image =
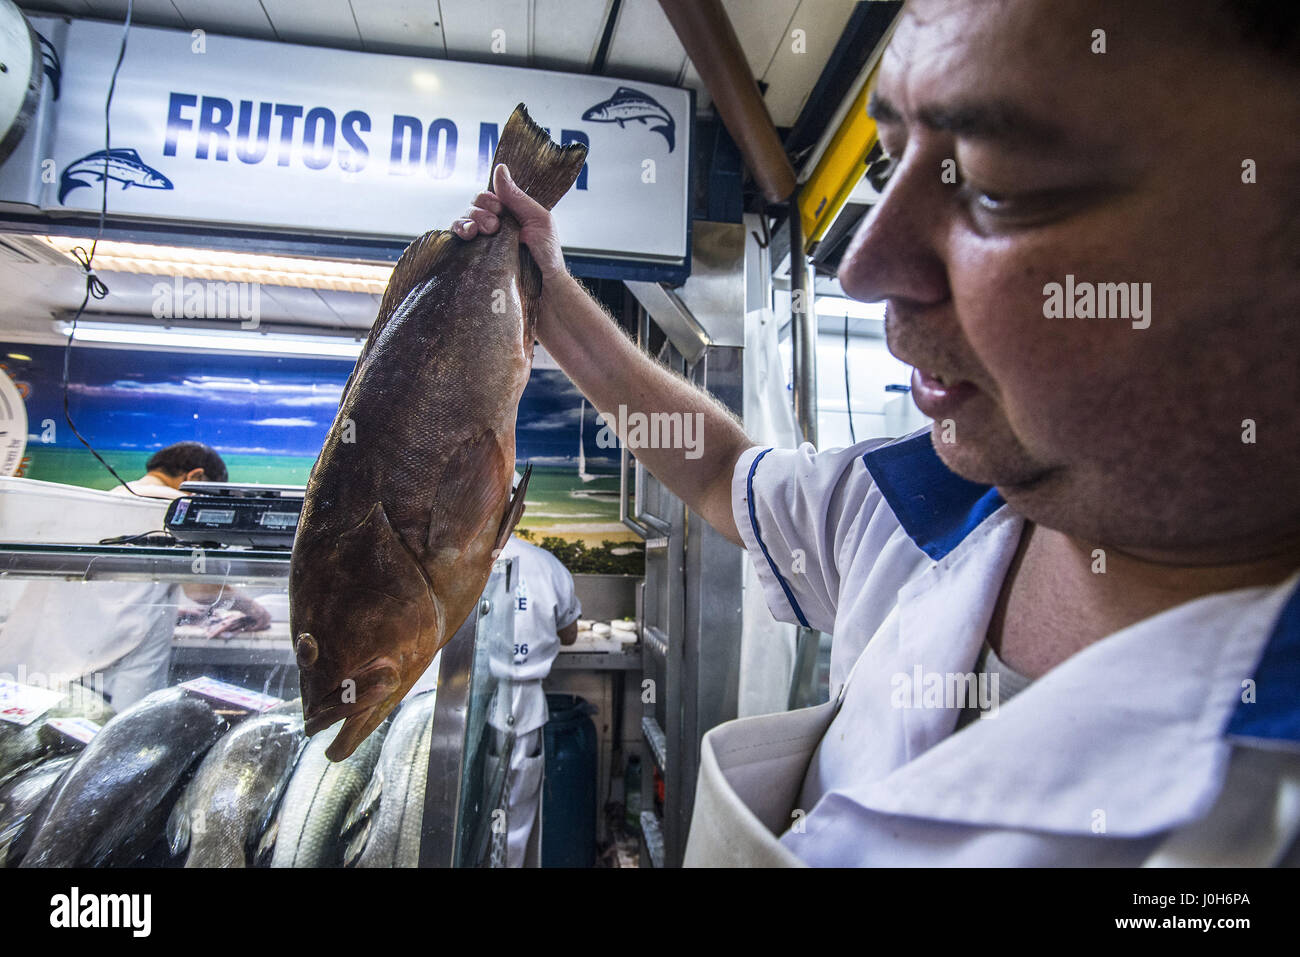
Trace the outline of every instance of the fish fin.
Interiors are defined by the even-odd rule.
[[[652,132],[661,133],[665,138],[669,146],[670,154],[675,148],[675,132],[672,126],[668,125],[664,125],[650,128]]]
[[[530,463],[526,468],[503,517],[494,548],[498,551],[504,547],[514,529],[524,512],[525,505],[524,500],[532,468]]]
[[[412,242],[403,253],[395,267],[386,287],[377,316],[340,398],[340,407],[346,398],[373,344],[381,334],[388,321],[413,290],[429,278],[456,247],[454,234],[443,230],[432,230]]]
[[[353,582],[380,591],[400,600],[417,600],[429,585],[419,561],[391,524],[382,502],[377,501],[358,525],[337,537],[331,559],[339,564],[335,567],[351,569]],[[418,588],[410,587],[416,582],[420,583]]]
[[[560,147],[551,140],[549,134],[531,119],[524,104],[520,103],[514,110],[501,133],[491,165],[492,172],[500,163],[507,166],[515,183],[532,198],[547,209],[552,209],[573,185],[586,162],[587,147],[579,142]]]
[[[343,867],[354,868],[363,854],[369,838],[373,822],[368,818],[357,834],[348,841],[343,854]]]
[[[503,486],[508,490],[511,469],[502,453],[495,431],[486,429],[469,442],[459,447],[445,465],[434,494],[426,546],[431,550],[442,547],[456,548],[468,543],[482,530],[486,522],[497,515]]]
[[[543,277],[539,267],[525,244],[519,243],[519,284],[524,314],[523,346],[527,354],[532,355],[538,321],[540,317]]]
[[[377,765],[371,775],[365,787],[350,807],[340,830],[340,837],[345,835],[371,816],[379,804],[383,788],[383,778],[382,767]]]
[[[278,828],[278,820],[280,807],[293,771],[293,767],[301,753],[305,738],[298,743],[294,759],[267,795],[255,818],[247,843],[255,852],[255,856],[260,856],[267,834],[271,835],[269,847],[273,849],[275,841],[274,831]]]
[[[189,847],[191,837],[189,808],[187,802],[183,799],[176,802],[167,820],[165,835],[172,856],[179,856]]]
[[[274,854],[275,847],[277,842],[280,823],[280,815],[277,811],[270,824],[262,834],[252,857],[252,866],[258,868],[269,867]]]
[[[91,185],[79,179],[71,178],[65,171],[58,195],[59,204],[63,204],[68,193],[77,188]]]

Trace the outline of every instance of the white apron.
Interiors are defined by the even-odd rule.
[[[711,730],[704,736],[693,817],[683,862],[686,867],[806,867],[777,837],[794,823],[793,814],[812,756],[839,708],[853,672],[836,699],[811,708],[733,720]],[[1260,867],[1296,864],[1296,841],[1300,833],[1300,754],[1238,739],[1221,796],[1206,817],[1173,831],[1144,862],[1145,867]]]

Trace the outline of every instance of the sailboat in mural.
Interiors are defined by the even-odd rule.
[[[581,482],[585,485],[601,478],[608,477],[587,472],[586,465],[584,434],[586,402],[583,397],[579,418],[578,441],[578,462],[577,475]],[[570,491],[570,496],[576,498],[588,498],[617,500],[619,492],[606,490],[578,488]]]
[[[585,444],[583,435],[585,422],[585,410],[586,406],[584,397],[582,404],[579,420],[578,451],[578,477],[585,484],[599,477],[586,472]]]

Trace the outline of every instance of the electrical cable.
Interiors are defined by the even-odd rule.
[[[93,447],[78,429],[70,414],[69,400],[70,382],[70,360],[77,324],[91,298],[102,300],[109,294],[108,286],[93,272],[93,261],[98,243],[103,235],[106,217],[109,164],[111,156],[111,135],[110,112],[118,76],[124,59],[133,13],[133,0],[128,0],[120,46],[106,98],[104,116],[105,131],[104,172],[102,179],[102,192],[97,231],[88,252],[81,246],[73,248],[72,253],[85,272],[86,280],[85,294],[70,323],[64,353],[62,380],[62,396],[64,417],[76,438],[130,494],[141,497]]]
[[[849,372],[849,335],[848,331],[849,317],[846,310],[844,321],[844,369],[846,396],[846,403],[851,440],[851,444],[856,444],[856,436],[854,427]]]

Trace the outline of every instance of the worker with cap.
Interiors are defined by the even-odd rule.
[[[549,716],[543,684],[562,645],[571,645],[577,640],[577,623],[582,611],[571,574],[559,560],[548,551],[511,534],[499,557],[512,561],[510,582],[513,618],[513,637],[509,646],[491,650],[488,669],[498,682],[488,719],[494,731],[494,748],[497,759],[509,753],[503,793],[506,834],[506,864],[510,867],[524,867],[528,845],[538,815],[544,768],[543,729]]]

